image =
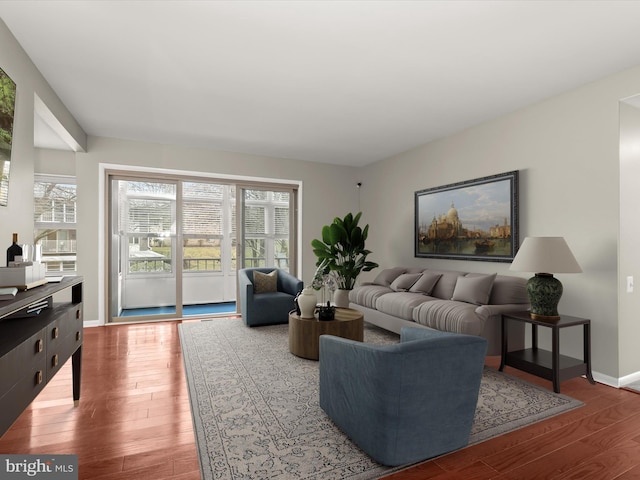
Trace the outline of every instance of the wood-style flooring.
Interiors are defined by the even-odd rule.
[[[79,407],[73,408],[70,361],[0,440],[0,453],[41,454],[78,454],[80,479],[191,480],[200,478],[186,383],[176,322],[164,322],[89,328],[85,329],[81,398]],[[561,383],[562,393],[583,401],[585,406],[558,416],[438,458],[389,476],[387,480],[439,479],[472,480],[627,479],[640,479],[640,394],[628,390],[611,388],[601,384],[591,385],[582,377]],[[551,383],[507,367],[507,372],[551,389]],[[496,368],[500,358],[488,356],[487,364]]]

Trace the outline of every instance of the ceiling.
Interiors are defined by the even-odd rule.
[[[58,1],[4,0],[0,2],[0,16],[84,130],[91,135],[200,147],[270,156],[360,166],[383,159],[640,63],[640,1],[304,1],[152,1]]]

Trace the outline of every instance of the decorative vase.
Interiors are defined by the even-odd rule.
[[[314,318],[314,314],[317,302],[317,298],[315,292],[312,287],[305,287],[297,299],[298,303],[301,313],[300,318]]]
[[[349,308],[349,294],[351,290],[337,289],[334,294],[334,303],[336,307],[345,308]]]

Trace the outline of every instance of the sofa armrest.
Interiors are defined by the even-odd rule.
[[[528,310],[531,306],[528,304],[502,304],[500,305],[483,305],[478,307],[475,311],[479,318],[485,321],[492,316],[499,316],[505,313],[509,313]]]

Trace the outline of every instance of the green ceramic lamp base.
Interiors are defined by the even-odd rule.
[[[557,308],[558,304],[563,292],[563,288],[562,283],[551,274],[543,273],[536,273],[535,276],[530,278],[527,283],[527,290],[531,305],[531,319],[556,320],[560,318]]]

